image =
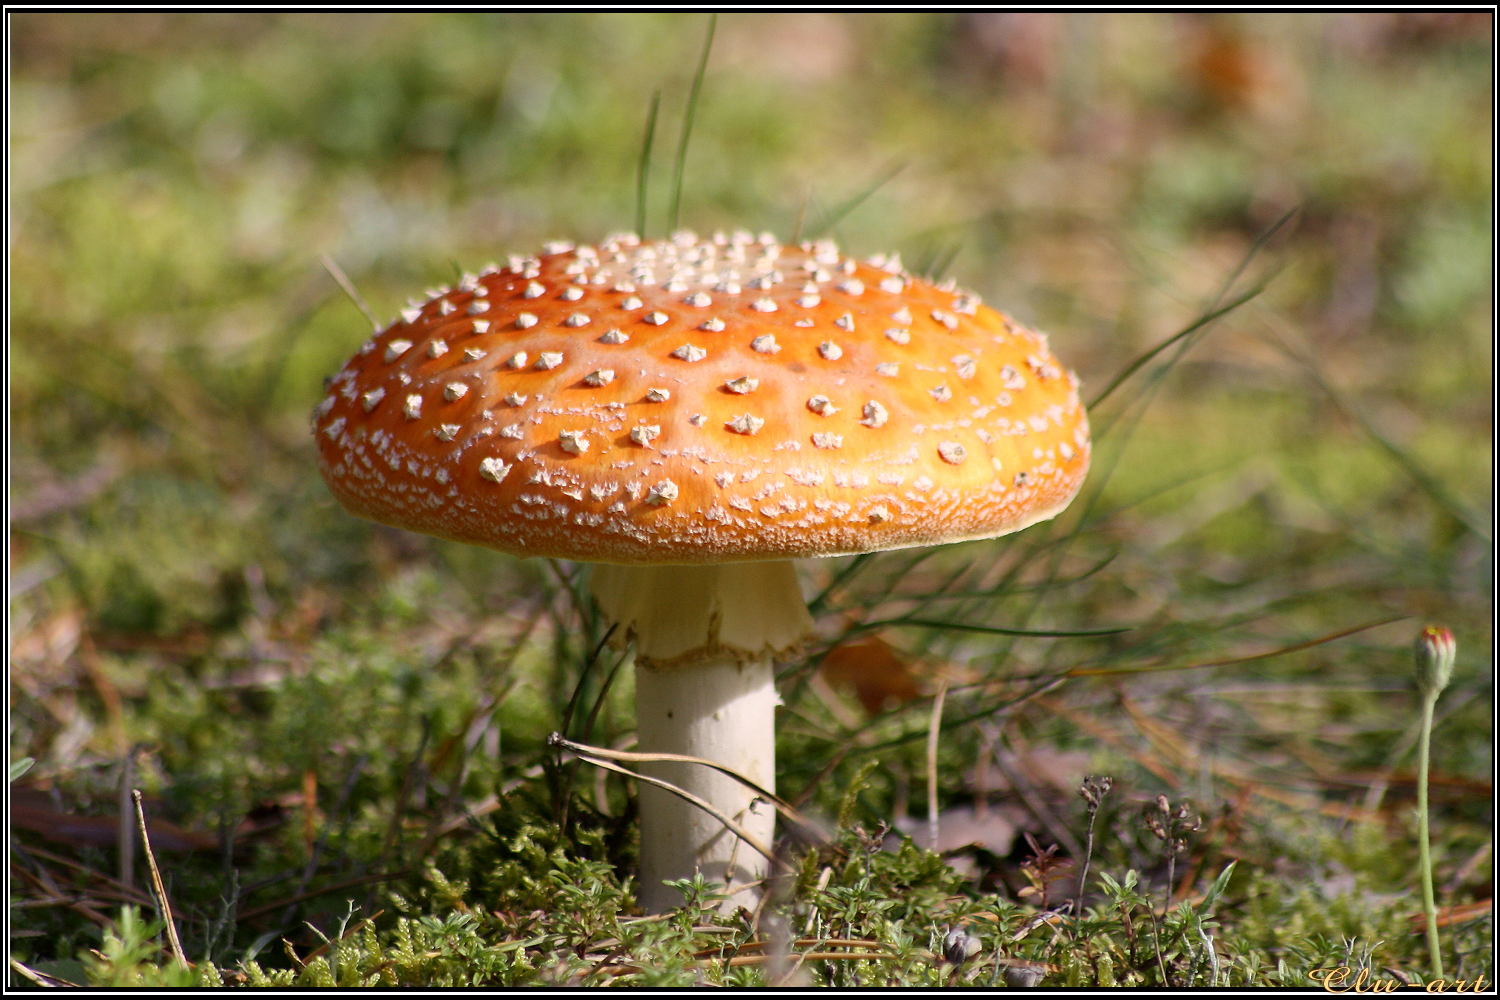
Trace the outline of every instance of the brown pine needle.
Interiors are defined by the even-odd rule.
[[[1436,922],[1438,927],[1445,927],[1463,923],[1489,916],[1493,911],[1493,899],[1486,899],[1470,903],[1438,908]],[[1416,913],[1408,918],[1414,935],[1425,933],[1427,920],[1425,913]]]

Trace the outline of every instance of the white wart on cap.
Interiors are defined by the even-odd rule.
[[[1089,466],[1090,438],[1076,378],[1051,355],[1045,339],[962,292],[906,274],[895,256],[855,262],[826,241],[789,247],[743,233],[700,240],[687,233],[649,244],[621,235],[594,247],[557,246],[438,290],[368,342],[333,379],[313,417],[323,472],[333,492],[352,512],[394,526],[516,553],[612,563],[705,563],[843,554],[1001,535],[1057,514],[1077,492]]]

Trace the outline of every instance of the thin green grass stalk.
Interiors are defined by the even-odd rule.
[[[809,612],[815,616],[821,612],[834,591],[838,589],[848,582],[856,575],[875,557],[875,553],[863,553],[854,557],[825,587],[818,595],[808,602]]]
[[[1378,430],[1364,412],[1325,378],[1315,358],[1280,342],[1279,348],[1289,357],[1302,365],[1309,377],[1348,418],[1357,424],[1367,436],[1399,465],[1416,484],[1450,516],[1487,543],[1493,541],[1490,529],[1481,516],[1453,494],[1408,451],[1398,446]]]
[[[883,186],[905,169],[906,163],[901,163],[892,168],[870,185],[831,210],[808,235],[808,239],[817,239],[828,232]]]
[[[646,240],[647,195],[651,156],[661,96],[659,89],[653,94],[638,163],[637,178],[635,232],[642,240]]]
[[[606,678],[601,688],[593,706],[586,719],[581,732],[580,741],[586,743],[590,740],[593,728],[602,709],[606,702],[610,690],[621,668],[630,657],[630,653],[627,651],[622,653]]]
[[[1126,627],[1098,630],[1065,631],[1061,630],[1030,630],[985,626],[929,619],[902,618],[866,623],[859,630],[872,630],[887,627],[910,626],[942,630],[1024,637],[1069,638],[1110,636],[1132,631],[1134,627]]]
[[[1234,286],[1253,261],[1276,234],[1288,223],[1301,212],[1301,205],[1296,205],[1287,211],[1258,236],[1235,269],[1225,281],[1211,303],[1211,307],[1219,304]]]
[[[1415,663],[1414,677],[1421,699],[1421,724],[1419,746],[1417,802],[1420,871],[1422,882],[1426,935],[1434,978],[1440,980],[1444,977],[1437,922],[1437,913],[1433,884],[1428,807],[1428,788],[1430,757],[1430,739],[1435,705],[1439,696],[1451,679],[1456,653],[1456,644],[1452,632],[1442,627],[1429,625],[1420,632],[1414,645]]]
[[[1435,979],[1443,979],[1444,973],[1438,929],[1437,912],[1433,882],[1429,824],[1428,797],[1430,750],[1430,738],[1437,691],[1423,696],[1421,708],[1421,732],[1418,752],[1417,799],[1419,854],[1427,944],[1431,959],[1432,974]]]
[[[373,329],[378,332],[381,327],[380,322],[348,277],[334,260],[326,253],[320,253],[319,258],[324,268],[340,287],[352,302],[371,324]]]
[[[566,734],[570,733],[575,712],[593,668],[619,624],[614,622],[599,640],[582,668],[561,721],[560,731]],[[559,825],[566,831],[569,817],[573,786],[578,768],[578,763],[575,759],[567,769],[562,781],[558,805]],[[589,717],[590,725],[608,687],[605,687],[595,702],[594,708]],[[607,680],[612,682],[614,675],[613,670]]]
[[[668,235],[676,231],[678,226],[685,162],[704,76],[713,42],[717,20],[717,12],[710,15],[708,29],[686,109],[681,140],[678,150],[673,183],[673,191],[668,224]]]
[[[936,259],[936,261],[926,273],[928,279],[934,282],[940,281],[963,249],[963,240],[954,242],[946,253]]]
[[[1166,349],[1196,334],[1203,332],[1214,322],[1260,295],[1266,288],[1265,283],[1256,286],[1227,303],[1200,315],[1194,322],[1136,358],[1099,393],[1087,404],[1090,410],[1099,405],[1115,391],[1119,386]],[[1113,420],[1095,431],[1094,435],[1097,439],[1107,431]],[[1171,368],[1177,360],[1175,356],[1165,367]],[[1192,345],[1190,340],[1184,347]]]
[[[1175,663],[1105,669],[1079,666],[1069,669],[1063,676],[1075,678],[1082,677],[1107,677],[1184,670],[1201,669],[1239,664],[1274,658],[1328,643],[1354,634],[1402,620],[1408,616],[1395,616],[1365,623],[1299,643],[1256,654],[1183,664]],[[1033,679],[1048,675],[1040,674],[1013,675],[1013,679]]]
[[[961,564],[934,587],[926,588],[926,592],[917,596],[917,604],[905,614],[901,616],[901,620],[909,620],[927,613],[935,596],[949,591],[968,576],[973,568],[973,561],[968,561]],[[919,656],[932,652],[934,646],[940,644],[944,638],[944,633],[940,631],[928,631],[919,636],[919,644],[915,650]],[[942,623],[958,620],[961,616],[962,609],[950,606],[949,615]]]
[[[802,230],[806,220],[807,211],[813,195],[812,187],[809,186],[807,193],[800,204],[791,236],[788,242],[792,245],[800,244]]]
[[[945,720],[942,729],[950,730],[981,721],[1001,722],[1005,714],[1024,704],[1039,695],[1047,693],[1064,682],[1066,678],[1058,677],[1045,680],[1018,694],[1006,697],[995,703],[982,706],[975,711]],[[907,733],[881,742],[858,748],[857,753],[866,754],[895,748],[926,737],[926,729],[916,728]],[[878,717],[854,732],[854,737],[863,734],[887,719]]]
[[[1274,235],[1299,212],[1301,208],[1293,207],[1259,235],[1223,283],[1203,313],[1190,325],[1140,356],[1130,364],[1101,392],[1087,404],[1091,410],[1110,395],[1121,384],[1158,354],[1178,341],[1204,329],[1218,319],[1259,295],[1269,282],[1269,278],[1227,304],[1220,306],[1225,297]],[[1095,436],[1103,435],[1101,429]]]
[[[587,661],[585,662],[563,715],[559,729],[565,734],[571,734],[571,724],[578,704],[583,692],[585,682],[607,643],[618,627],[618,623],[613,623],[597,643]]]

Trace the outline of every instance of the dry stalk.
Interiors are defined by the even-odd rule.
[[[943,678],[934,700],[927,743],[927,790],[929,850],[938,851],[939,826],[937,783],[937,755],[942,716],[948,685],[947,679]]]
[[[178,934],[169,901],[166,896],[163,884],[150,842],[143,810],[142,795],[139,789],[133,789],[132,794],[140,836],[148,864],[153,890],[162,918],[165,923],[170,947],[176,962],[182,968],[188,967]]]

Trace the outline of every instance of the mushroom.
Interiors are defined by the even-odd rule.
[[[322,471],[334,495],[352,512],[389,525],[509,552],[595,563],[591,590],[620,642],[634,641],[639,750],[708,758],[774,790],[774,660],[794,650],[813,629],[791,560],[994,537],[1054,516],[1070,503],[1089,467],[1090,437],[1076,377],[1053,358],[1043,336],[980,304],[977,296],[907,274],[895,256],[856,262],[827,241],[788,246],[746,233],[702,239],[683,233],[653,244],[618,235],[594,247],[557,244],[439,291],[373,336],[333,379],[313,418]],[[660,913],[678,902],[665,880],[703,875],[728,887],[731,905],[752,899],[768,861],[710,814],[658,786],[641,784],[641,898],[646,910]],[[706,800],[764,846],[773,842],[773,808],[734,778],[698,764],[646,763],[641,770]]]

